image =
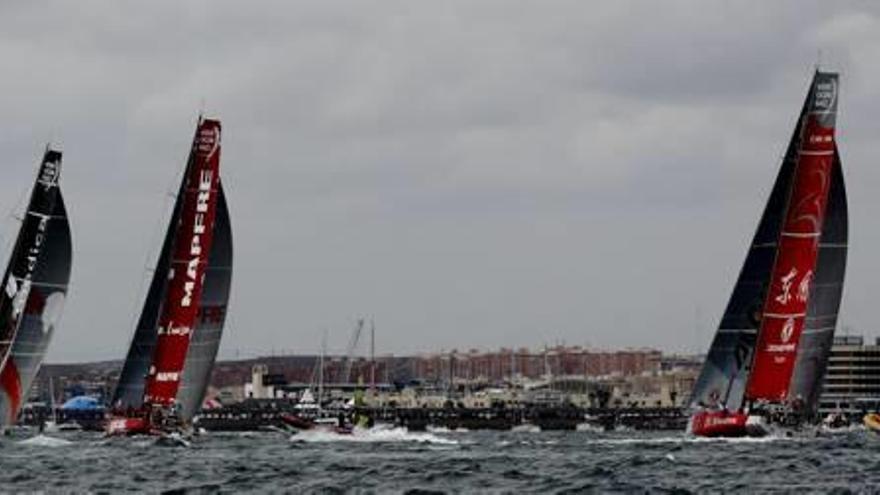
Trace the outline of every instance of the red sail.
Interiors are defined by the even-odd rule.
[[[218,193],[221,125],[218,120],[201,120],[193,144],[189,166],[186,172],[183,202],[173,246],[166,296],[159,319],[158,336],[152,364],[147,378],[144,400],[145,404],[172,405],[177,394],[193,328],[195,327],[203,285],[205,272],[212,243]]]
[[[796,358],[797,348],[804,325],[822,230],[835,151],[834,131],[837,95],[837,74],[817,73],[812,90],[812,102],[802,124],[799,153],[776,258],[763,310],[754,359],[745,394],[747,400],[763,400],[780,402],[790,399],[788,393]]]

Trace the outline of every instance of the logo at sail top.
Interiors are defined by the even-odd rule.
[[[38,182],[43,185],[44,189],[47,190],[56,185],[59,174],[59,161],[46,161],[43,166],[40,172],[40,176]]]
[[[199,133],[198,139],[195,145],[195,148],[198,153],[205,155],[205,159],[209,159],[216,152],[220,142],[219,127],[214,126],[212,127],[205,127],[200,130]]]
[[[837,80],[833,78],[817,84],[816,88],[814,106],[817,111],[832,111],[836,102],[837,94]]]
[[[190,252],[191,258],[187,265],[187,275],[188,279],[184,285],[184,293],[180,304],[183,307],[189,307],[192,303],[192,297],[198,273],[198,268],[203,250],[201,244],[201,237],[205,232],[207,227],[205,223],[211,192],[211,188],[213,181],[213,170],[206,169],[201,171],[200,175],[196,200],[195,215],[193,225],[193,233],[190,244]]]

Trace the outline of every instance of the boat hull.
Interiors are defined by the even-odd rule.
[[[111,417],[107,422],[105,432],[107,436],[119,436],[144,435],[153,434],[154,430],[148,420],[142,417]]]
[[[285,413],[280,415],[280,419],[285,425],[293,428],[299,430],[306,430],[310,429],[314,427],[314,422],[309,419],[305,418],[301,416],[287,413]]]
[[[740,437],[749,436],[750,432],[747,424],[749,419],[747,414],[740,412],[731,412],[724,410],[717,411],[700,411],[694,414],[691,419],[690,430],[695,436],[708,437]]]
[[[750,415],[743,412],[732,412],[725,410],[699,411],[693,415],[689,426],[690,432],[696,436],[733,438],[742,437],[760,437],[767,436],[770,432],[770,428],[765,417],[761,415]]]

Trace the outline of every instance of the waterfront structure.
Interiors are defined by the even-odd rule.
[[[880,337],[872,344],[866,344],[863,336],[839,336],[834,339],[820,402],[819,413],[824,416],[838,411],[852,417],[860,417],[867,412],[876,412],[880,403]]]
[[[599,377],[608,376],[631,376],[660,371],[662,352],[652,349],[629,349],[613,351],[597,350],[579,346],[568,346],[558,345],[540,350],[502,348],[497,351],[480,351],[474,349],[462,352],[455,350],[447,352],[422,355],[415,358],[413,375],[417,380],[448,383],[477,382],[492,384],[528,379],[534,380],[565,376]]]
[[[372,390],[363,382],[323,383],[323,395],[325,403],[350,404],[356,396],[368,407],[439,408],[454,406],[464,408],[520,407],[535,405],[556,407],[568,404],[584,408],[673,408],[682,406],[695,380],[699,358],[693,357],[673,356],[670,363],[665,363],[658,369],[630,375],[615,373],[601,376],[575,375],[545,375],[535,379],[519,377],[514,381],[500,380],[496,383],[488,383],[483,376],[473,379],[455,378],[451,381],[415,381],[404,384],[376,383]],[[250,380],[237,388],[243,392],[226,394],[257,400],[298,400],[310,389],[315,394],[315,382],[286,382],[282,373],[270,373],[270,365],[256,364],[252,367]],[[237,387],[226,387],[233,390]]]
[[[334,357],[325,358],[325,397],[330,402],[348,402],[357,390],[363,391],[363,401],[372,407],[441,407],[449,402],[471,405],[533,403],[557,404],[567,402],[583,407],[649,407],[679,405],[685,401],[704,356],[663,355],[660,351],[649,349],[601,350],[560,346],[546,353],[546,369],[544,351],[517,350],[516,356],[523,364],[531,361],[533,368],[516,373],[512,382],[509,371],[510,354],[504,351],[471,351],[470,357],[480,359],[471,362],[471,370],[495,368],[493,373],[469,374],[466,359],[455,358],[456,374],[453,381],[449,382],[449,353],[414,356],[385,356],[376,359],[377,382],[373,391],[367,381],[345,382],[337,380],[344,374],[345,360]],[[319,356],[269,356],[253,359],[217,362],[206,396],[227,404],[248,400],[299,399],[305,390],[314,387]],[[81,390],[88,395],[107,396],[120,373],[121,361],[49,365],[45,367],[34,390],[33,399],[47,401],[50,379],[54,380],[56,391]],[[371,367],[369,361],[355,359],[352,376],[366,376]],[[62,401],[69,397],[63,393],[56,401]],[[585,361],[588,374],[582,374]]]
[[[271,383],[267,364],[258,364],[253,366],[250,381],[244,384],[243,396],[252,399],[263,399],[276,398],[275,388]]]

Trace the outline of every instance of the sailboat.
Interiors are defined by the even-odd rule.
[[[71,236],[65,207],[59,183],[62,158],[61,152],[47,146],[39,168],[26,211],[2,283],[0,294],[0,430],[15,423],[23,401],[38,372],[63,309],[69,282],[72,258]]]
[[[692,414],[689,428],[693,434],[703,436],[737,436],[766,434],[772,426],[799,424],[814,414],[833,338],[842,292],[847,250],[847,203],[841,164],[835,137],[835,129],[838,93],[838,74],[816,70],[775,183],[748,252],[747,256],[690,399]]]
[[[219,121],[200,117],[189,157],[159,257],[147,295],[111,404],[113,409],[106,427],[107,434],[163,434],[175,431],[191,431],[193,417],[201,407],[219,346],[226,315],[232,275],[232,234],[228,210],[220,174],[221,126]]]

